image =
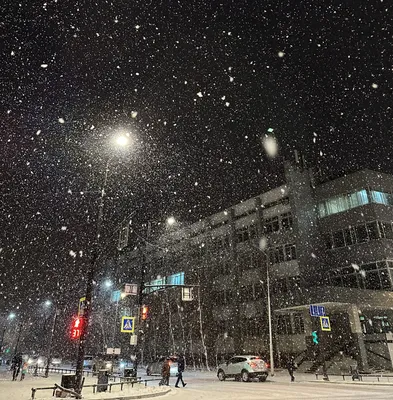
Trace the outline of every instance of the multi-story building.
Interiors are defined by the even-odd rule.
[[[268,318],[266,297],[267,273],[269,273],[273,315],[274,348],[277,361],[289,355],[295,355],[298,363],[312,370],[324,362],[356,359],[361,370],[375,367],[392,369],[393,351],[393,176],[369,170],[363,170],[323,182],[314,178],[312,171],[300,164],[285,163],[285,184],[190,225],[170,231],[156,239],[145,251],[146,280],[156,287],[149,287],[145,301],[151,303],[152,311],[149,334],[145,334],[145,345],[151,349],[153,337],[157,348],[157,335],[162,337],[161,351],[180,349],[187,352],[200,351],[211,357],[233,352],[268,354]],[[177,291],[159,286],[177,283],[201,285],[193,290],[198,300],[183,304]],[[321,331],[320,319],[309,314],[310,305],[323,305],[331,323],[331,332]],[[134,249],[127,257],[127,269],[138,268],[139,262],[130,262],[136,254]],[[315,344],[312,339],[312,331],[317,332],[319,343]]]

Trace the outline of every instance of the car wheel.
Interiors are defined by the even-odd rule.
[[[245,370],[244,369],[241,373],[241,380],[244,382],[248,382],[249,380],[249,373]]]
[[[219,370],[217,376],[220,381],[225,381],[226,377],[224,372],[223,370]]]
[[[267,378],[267,376],[262,376],[260,377],[259,378],[260,383],[261,382],[265,382]]]

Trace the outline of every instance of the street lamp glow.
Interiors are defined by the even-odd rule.
[[[176,219],[172,216],[170,217],[168,217],[167,220],[167,224],[170,226],[174,225],[176,223]]]
[[[116,142],[119,146],[123,147],[127,145],[129,141],[129,138],[127,136],[123,135],[116,137]]]
[[[109,289],[112,285],[112,283],[109,279],[104,282],[104,286]]]
[[[8,317],[8,318],[12,320],[13,319],[16,317],[16,314],[12,312],[11,312]]]
[[[45,306],[47,307],[51,306],[52,302],[50,300],[46,300],[45,302]]]

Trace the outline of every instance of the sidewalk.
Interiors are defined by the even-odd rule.
[[[0,399],[26,400],[31,398],[32,388],[53,387],[55,383],[60,384],[61,378],[61,374],[50,374],[48,378],[40,376],[36,377],[29,373],[23,381],[11,381],[12,377],[10,371],[0,371]],[[93,388],[84,388],[82,393],[84,399],[90,400],[95,399],[112,399],[110,400],[120,399],[124,400],[129,399],[137,399],[150,398],[164,395],[171,390],[166,387],[152,386],[146,386],[143,384],[134,384],[134,386],[128,385],[123,385],[123,391],[120,390],[120,385],[111,387],[113,392],[109,393],[109,387],[107,392],[93,393]],[[36,392],[35,400],[46,400],[53,399],[52,394],[54,390],[40,390]],[[98,379],[90,377],[85,379],[85,385],[96,384]]]
[[[367,385],[374,385],[393,386],[393,377],[386,377],[380,376],[378,382],[378,377],[363,375],[363,381],[353,381],[351,376],[347,375],[343,379],[342,375],[329,375],[329,381],[325,381],[322,374],[318,374],[318,380],[315,374],[297,373],[295,371],[295,382],[308,382],[326,384],[344,384]],[[290,382],[290,377],[287,371],[282,370],[275,373],[274,377],[269,376],[268,380],[274,382]]]

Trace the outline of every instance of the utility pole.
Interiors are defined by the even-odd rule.
[[[98,214],[95,241],[93,245],[93,252],[87,275],[86,292],[86,304],[83,316],[83,326],[79,341],[77,362],[76,367],[76,375],[75,390],[79,395],[82,390],[83,369],[86,341],[88,336],[89,322],[91,311],[91,305],[93,290],[94,278],[96,270],[100,247],[100,239],[102,227],[104,211],[105,189],[106,187],[109,169],[109,164],[110,160],[107,161],[105,172],[104,181],[102,186]]]
[[[0,352],[2,352],[3,342],[4,344],[4,339],[6,331],[6,326],[4,326],[2,333],[0,344]]]
[[[140,355],[142,347],[142,322],[141,310],[143,305],[143,301],[145,284],[144,279],[145,281],[145,264],[146,256],[142,251],[142,256],[140,276],[137,305],[138,308],[137,313],[137,343],[135,347],[135,354],[136,356],[134,364],[135,371],[136,375],[139,362]]]
[[[17,340],[16,345],[15,345],[12,359],[16,356],[18,347],[19,345],[20,340],[22,331],[22,321],[20,321],[19,326]]]
[[[55,310],[55,314],[53,319],[53,323],[51,328],[48,346],[47,363],[45,371],[45,376],[47,379],[49,372],[49,370],[51,359],[52,346],[54,331],[56,327],[56,323],[58,314],[58,309],[56,306]]]
[[[271,376],[274,376],[274,367],[273,348],[273,344],[272,325],[271,304],[270,289],[270,285],[269,262],[269,258],[268,256],[266,257],[267,261],[267,295],[268,311],[268,315],[269,337],[269,344],[270,360],[270,364]]]

